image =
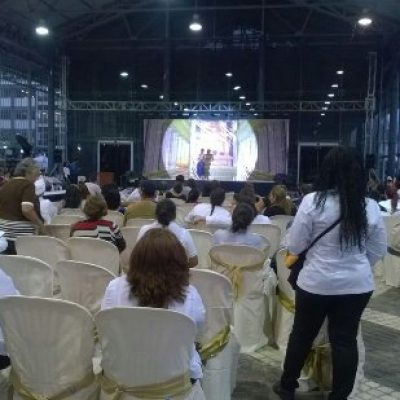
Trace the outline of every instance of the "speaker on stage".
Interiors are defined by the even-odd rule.
[[[375,157],[375,154],[367,154],[365,160],[365,167],[367,170],[376,168],[375,167],[376,159]]]

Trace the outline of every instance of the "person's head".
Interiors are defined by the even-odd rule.
[[[215,180],[211,181],[209,181],[204,184],[202,192],[202,196],[205,197],[209,197],[212,191],[220,186],[219,182]]]
[[[34,183],[40,175],[40,170],[38,166],[32,158],[25,158],[19,162],[15,168],[14,172],[14,176],[17,177],[23,177],[30,181],[30,182]]]
[[[200,196],[200,193],[198,189],[197,188],[193,188],[193,190],[192,188],[188,194],[187,199],[186,203],[196,203],[198,200]]]
[[[200,151],[201,154],[204,153],[204,149],[203,147]]]
[[[186,288],[189,283],[189,276],[188,259],[184,248],[175,235],[168,230],[160,228],[161,229],[151,229],[138,241],[131,254],[127,279],[131,288],[131,294],[138,299],[139,306],[161,308],[167,308],[169,304],[175,301],[183,303],[185,299]]]
[[[88,181],[92,183],[97,183],[98,178],[96,173],[91,173],[88,178]]]
[[[176,219],[176,206],[174,202],[172,200],[168,199],[164,199],[157,203],[156,210],[156,216],[157,220],[161,225],[165,227],[169,225],[170,223]]]
[[[209,149],[207,149],[207,154],[211,154],[211,150]]]
[[[81,198],[81,194],[80,190],[78,186],[74,184],[73,184],[66,186],[65,203],[64,207],[67,208],[71,208],[75,209],[80,207],[82,199]]]
[[[182,175],[177,175],[176,177],[176,181],[182,183],[183,185],[184,181],[184,176]]]
[[[254,209],[250,205],[246,203],[239,203],[235,208],[232,214],[232,222],[231,231],[234,233],[246,231],[248,227],[252,222],[255,217]]]
[[[285,186],[281,185],[275,185],[271,190],[268,196],[268,199],[270,203],[270,206],[275,206],[280,207],[283,211],[285,215],[289,215],[292,213],[293,205],[291,201],[287,197],[287,191]]]
[[[235,203],[236,203],[234,208],[236,208],[238,205],[243,203],[249,205],[252,209],[254,214],[254,218],[257,216],[258,212],[255,205],[256,201],[256,197],[254,196],[249,196],[245,194],[235,194],[234,197]]]
[[[97,196],[89,196],[86,201],[84,206],[83,211],[89,220],[98,220],[107,215],[107,205],[103,198],[100,196],[95,195]]]
[[[391,185],[393,182],[393,178],[390,176],[389,175],[386,179],[386,181],[387,185]]]
[[[359,153],[354,149],[338,146],[331,150],[325,157],[322,163],[316,185],[317,196],[316,201],[317,208],[323,208],[328,194],[336,192],[339,198],[341,220],[340,227],[340,239],[341,245],[361,247],[362,241],[367,232],[366,198],[367,177],[362,159]]]
[[[104,185],[102,188],[102,194],[109,210],[117,210],[120,206],[121,201],[121,197],[118,188],[115,184],[107,184],[109,185]]]
[[[183,186],[181,182],[177,182],[173,187],[173,190],[175,194],[179,195],[181,194],[183,190]]]
[[[216,188],[211,192],[210,197],[211,210],[211,214],[209,215],[212,215],[216,206],[222,206],[222,205],[225,200],[225,193],[224,189],[220,188]]]
[[[156,188],[154,183],[148,180],[141,182],[140,189],[141,195],[143,199],[154,199],[156,190]]]
[[[191,179],[188,179],[187,184],[187,186],[191,188],[192,189],[196,188],[197,186],[196,182],[193,178],[189,178]]]
[[[313,190],[313,185],[310,183],[302,183],[299,187],[299,191],[302,196],[304,196],[312,192]]]

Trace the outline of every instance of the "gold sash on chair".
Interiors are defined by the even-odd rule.
[[[295,305],[293,301],[282,291],[278,288],[277,291],[277,296],[280,303],[287,311],[294,314],[295,310]]]
[[[91,385],[95,380],[95,376],[92,371],[79,381],[72,384],[58,393],[54,395],[50,396],[46,396],[35,393],[28,388],[24,385],[22,383],[19,377],[14,370],[11,370],[10,377],[10,381],[14,389],[22,399],[27,400],[62,400],[66,398]],[[93,396],[87,400],[95,400],[98,396],[98,391],[95,391]]]
[[[212,358],[218,355],[225,347],[228,344],[230,335],[230,326],[228,325],[223,329],[219,332],[206,343],[200,346],[198,350],[200,356],[203,363]]]
[[[229,278],[232,284],[233,292],[234,299],[237,300],[240,294],[242,283],[242,271],[245,270],[247,271],[252,270],[258,270],[264,266],[264,262],[250,265],[238,266],[226,263],[218,259],[210,253],[210,257],[211,261],[212,269],[215,270],[213,267],[214,264],[220,266],[224,268],[223,274]]]
[[[186,373],[177,377],[164,382],[133,387],[128,387],[120,384],[105,375],[99,377],[101,387],[104,392],[112,396],[112,400],[119,400],[123,394],[128,394],[145,399],[166,399],[172,397],[189,393],[192,387],[189,374]]]

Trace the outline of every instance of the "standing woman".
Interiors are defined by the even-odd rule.
[[[358,361],[357,343],[356,338],[361,317],[374,289],[374,279],[372,267],[386,252],[386,234],[378,204],[373,200],[366,198],[366,176],[360,156],[353,150],[342,147],[337,147],[329,152],[323,161],[315,192],[305,196],[300,206],[288,235],[288,249],[290,253],[298,255],[322,232],[339,220],[339,224],[319,240],[308,252],[297,282],[294,323],[288,344],[281,380],[274,385],[273,389],[283,399],[293,399],[295,390],[298,386],[297,379],[325,318],[328,318],[328,330],[332,353],[333,375],[332,390],[328,400],[346,400],[352,391],[355,379]]]
[[[35,193],[35,187],[34,183],[40,175],[40,171],[37,165],[32,158],[25,158],[18,163],[14,172],[14,177],[3,185],[0,190],[0,230],[5,232],[4,236],[8,242],[8,247],[4,254],[16,254],[15,241],[18,236],[29,235],[37,233],[44,233],[44,227],[42,219],[40,215],[40,207],[38,198]]]

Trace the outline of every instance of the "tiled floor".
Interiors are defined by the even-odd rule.
[[[400,288],[390,288],[384,285],[380,277],[377,277],[377,288],[363,316],[362,328],[366,351],[365,378],[358,392],[353,396],[351,400],[400,400]],[[276,400],[277,396],[271,392],[271,385],[280,377],[280,368],[284,355],[279,351],[267,346],[256,353],[249,355],[241,355],[239,366],[237,387],[233,395],[232,400]],[[297,397],[312,400],[322,399],[328,396],[314,393],[312,394],[301,394]]]

